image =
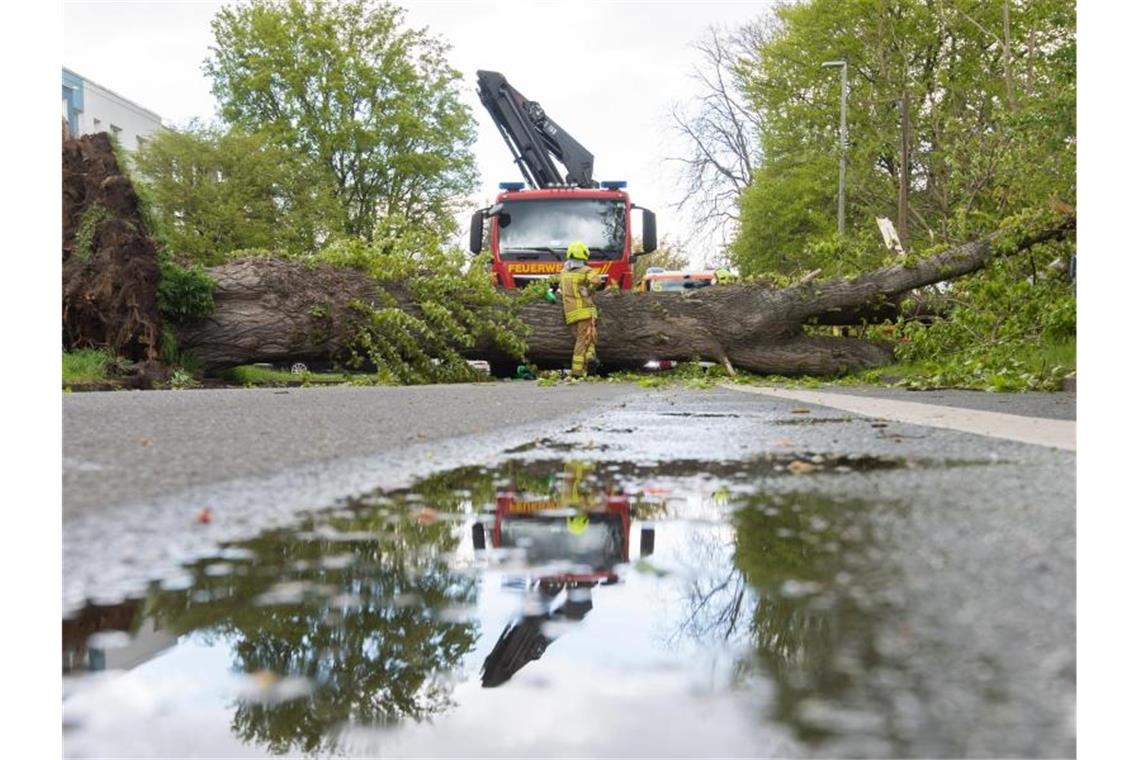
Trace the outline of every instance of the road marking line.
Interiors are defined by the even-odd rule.
[[[859,414],[902,422],[949,429],[1067,450],[1076,451],[1076,421],[1032,417],[954,407],[828,392],[780,389],[771,387],[751,387],[722,382],[720,387],[825,406]]]

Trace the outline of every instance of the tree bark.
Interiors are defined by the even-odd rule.
[[[724,285],[683,293],[644,293],[610,290],[596,295],[599,317],[598,359],[607,367],[636,368],[651,360],[702,360],[731,363],[735,368],[758,373],[794,375],[834,375],[888,364],[894,359],[890,344],[853,338],[806,336],[803,325],[893,313],[899,297],[914,289],[976,272],[996,255],[1023,251],[1042,241],[1060,238],[1075,228],[1075,214],[1066,214],[1016,236],[1006,230],[914,262],[888,267],[848,279],[841,278],[778,289],[755,284]],[[212,369],[254,362],[290,362],[336,358],[349,351],[364,318],[352,302],[374,303],[380,296],[375,283],[358,271],[273,259],[247,259],[208,270],[217,281],[215,315],[179,330],[179,345]],[[563,320],[561,305],[540,301],[522,306],[519,314],[530,329],[527,360],[542,368],[569,366],[574,341]],[[500,362],[510,359],[487,345],[465,350],[466,356]],[[414,310],[406,294],[388,292],[401,303]]]
[[[361,325],[361,315],[352,305],[355,301],[373,303],[379,295],[375,283],[356,270],[322,265],[311,268],[298,261],[255,256],[206,270],[217,283],[214,294],[215,310],[211,316],[178,329],[178,344],[181,350],[189,352],[209,370],[259,362],[315,361],[336,358],[350,346]]]

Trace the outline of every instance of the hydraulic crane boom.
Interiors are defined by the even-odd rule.
[[[497,126],[527,182],[533,188],[545,188],[571,186],[595,189],[599,185],[593,178],[593,155],[549,117],[537,102],[529,100],[510,85],[501,73],[481,70],[477,72],[479,97]],[[564,177],[552,159],[558,160],[567,170]]]

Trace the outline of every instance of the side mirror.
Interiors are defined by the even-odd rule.
[[[485,215],[487,218],[498,217],[499,221],[499,227],[503,228],[509,225],[511,221],[511,217],[510,214],[505,212],[502,203],[497,203],[485,210]]]
[[[655,530],[652,528],[642,528],[640,536],[640,557],[646,557],[650,556],[654,553],[655,543]]]
[[[644,253],[651,253],[657,250],[657,245],[656,218],[654,212],[647,209],[642,208],[642,240]]]
[[[483,239],[483,211],[481,210],[472,214],[470,222],[469,247],[471,253],[476,254],[480,253],[482,249]]]

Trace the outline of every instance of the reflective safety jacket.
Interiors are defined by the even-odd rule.
[[[601,276],[597,270],[587,265],[570,268],[570,261],[560,274],[559,287],[563,302],[565,322],[570,324],[583,320],[597,317],[597,310],[590,293],[592,287],[596,287],[601,281]]]

